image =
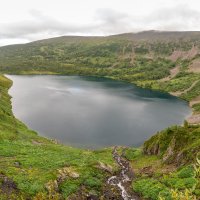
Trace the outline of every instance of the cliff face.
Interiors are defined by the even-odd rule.
[[[170,163],[174,163],[178,166],[185,164],[189,162],[194,161],[197,155],[200,150],[200,126],[190,126],[186,125],[183,127],[179,126],[175,126],[167,129],[158,133],[152,137],[147,141],[144,144],[143,150],[145,154],[150,155],[158,155],[162,158],[163,162],[170,164]]]

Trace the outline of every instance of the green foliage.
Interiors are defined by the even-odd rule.
[[[179,171],[170,175],[171,176],[164,176],[163,180],[162,182],[169,187],[175,189],[186,189],[184,188],[190,189],[194,189],[197,183],[195,176],[194,168],[192,166],[188,166],[183,168]]]
[[[76,180],[69,180],[65,181],[65,182],[61,184],[59,189],[60,189],[62,193],[64,198],[66,198],[71,194],[75,193],[79,188],[80,183]]]
[[[177,76],[174,78],[166,82],[161,83],[160,88],[160,89],[170,92],[182,91],[182,92],[187,89],[191,86],[193,82],[199,78],[197,75],[189,74],[188,74],[184,76]]]
[[[144,143],[144,152],[150,154],[154,155],[159,155],[163,157],[167,156],[168,154],[168,148],[170,148],[173,153],[169,155],[165,161],[169,163],[173,163],[175,159],[176,160],[176,164],[180,165],[182,163],[192,162],[195,160],[196,156],[200,150],[200,128],[197,124],[197,126],[190,126],[186,127],[178,126],[174,126],[170,128],[168,128],[160,132],[153,136],[148,140]]]
[[[102,186],[101,181],[101,180],[95,177],[89,177],[89,178],[85,180],[84,184],[89,187],[95,189],[95,188],[98,189]]]
[[[186,178],[195,177],[195,172],[193,167],[191,166],[186,166],[188,167],[183,167],[181,170],[176,173],[176,176],[179,178]]]
[[[185,94],[181,95],[181,97],[188,100],[192,100],[194,98],[198,96],[200,96],[200,81],[198,81],[196,85],[195,83],[195,86]]]
[[[198,178],[196,177],[194,168],[191,166],[186,166],[170,174],[163,175],[157,179],[153,178],[142,178],[138,179],[135,181],[133,181],[133,190],[141,194],[143,198],[148,198],[154,200],[177,200],[179,196],[181,200],[182,200],[185,193],[185,197],[187,200],[194,199],[191,197],[195,197],[193,193],[197,192],[196,187],[198,183]]]
[[[192,107],[195,113],[200,113],[200,103],[196,104],[195,103]]]
[[[166,200],[170,200],[172,199],[171,197],[170,190],[165,186],[158,181],[153,179],[149,179],[150,178],[146,179],[140,179],[134,182],[133,183],[133,190],[138,193],[143,194],[141,195],[145,198],[148,198],[154,200],[158,200],[160,195],[162,198],[163,196]]]
[[[142,153],[142,150],[137,148],[129,148],[127,149],[126,150],[124,156],[129,160],[131,161],[135,159],[136,158],[140,157]]]

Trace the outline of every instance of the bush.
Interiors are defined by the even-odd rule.
[[[159,198],[159,196],[165,198],[165,200],[169,200],[173,199],[171,197],[170,190],[165,186],[158,181],[153,179],[141,179],[136,181],[135,181],[132,186],[133,186],[133,190],[138,193],[143,194],[141,195],[145,198],[148,198],[154,200],[158,200]]]

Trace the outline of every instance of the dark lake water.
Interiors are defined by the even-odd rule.
[[[27,76],[9,75],[8,77],[13,81],[13,85],[9,92],[13,98],[12,99],[13,110],[16,117],[23,121],[27,125],[31,128],[37,131],[42,135],[51,138],[56,139],[65,144],[78,147],[91,148],[97,148],[116,145],[121,145],[136,146],[140,145],[147,139],[156,132],[169,126],[175,124],[181,124],[185,118],[189,115],[191,111],[186,102],[167,94],[137,87],[131,84],[102,78],[71,76]]]

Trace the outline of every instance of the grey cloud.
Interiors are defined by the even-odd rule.
[[[75,34],[90,35],[88,34],[95,35],[101,34],[104,35],[113,34],[125,32],[129,32],[140,31],[149,29],[172,30],[189,30],[195,27],[200,29],[199,21],[200,17],[200,13],[196,10],[192,9],[187,5],[182,4],[178,6],[159,9],[152,13],[145,16],[143,15],[131,15],[124,13],[111,9],[100,9],[96,11],[96,15],[94,17],[94,22],[88,25],[64,23],[50,16],[45,15],[37,10],[30,10],[30,18],[23,21],[7,24],[0,23],[0,39],[16,39],[16,38],[28,40],[30,41],[53,36]]]
[[[111,33],[111,34],[115,33],[119,33],[123,32],[130,31],[130,27],[133,28],[133,17],[125,13],[120,12],[110,9],[99,9],[97,12],[96,17],[99,21],[98,31],[99,31],[105,34]]]
[[[35,34],[42,34],[40,33],[48,34],[46,33],[53,34],[64,34],[76,32],[80,31],[84,32],[89,30],[87,29],[92,27],[77,26],[69,24],[66,24],[55,19],[51,17],[43,15],[39,11],[35,11],[35,10],[30,12],[32,19],[22,21],[8,24],[0,24],[1,28],[0,33],[0,38],[20,38],[18,37],[25,38],[31,36]]]
[[[127,31],[130,23],[130,16],[110,9],[102,9],[97,11],[94,23],[87,25],[75,25],[61,22],[51,17],[44,15],[38,11],[34,10],[30,11],[31,19],[9,24],[0,24],[2,28],[0,31],[0,39],[7,38],[34,38],[34,35],[42,34],[47,35],[52,35],[75,34],[73,33],[87,34],[89,33],[94,34],[103,33],[101,34],[121,32]]]
[[[143,19],[142,23],[145,24],[145,23],[150,26],[152,25],[158,29],[169,30],[180,30],[178,31],[185,30],[189,30],[194,29],[194,27],[198,28],[199,29],[200,28],[199,23],[200,16],[200,12],[191,8],[190,7],[190,6],[186,4],[182,4],[174,7],[163,8],[156,11],[150,15]]]

